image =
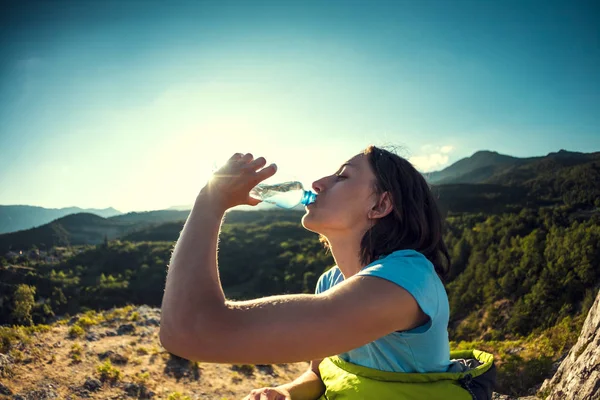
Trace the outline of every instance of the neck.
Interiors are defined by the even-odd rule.
[[[345,235],[344,237],[328,236],[327,237],[333,257],[337,265],[346,279],[358,273],[364,266],[360,260],[360,245],[364,232],[361,232],[351,236]]]

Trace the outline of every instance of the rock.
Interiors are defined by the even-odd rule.
[[[17,394],[12,397],[13,400],[27,400],[24,396]]]
[[[123,324],[118,327],[117,332],[118,335],[130,334],[135,333],[136,329],[134,325],[132,324]]]
[[[198,380],[200,376],[200,370],[197,363],[194,363],[186,359],[170,354],[170,358],[167,361],[164,370],[164,374],[167,375],[172,376],[178,381],[183,378]]]
[[[133,397],[140,399],[151,399],[155,395],[153,392],[149,391],[147,387],[142,383],[138,384],[134,383],[128,383],[124,385],[124,389],[128,396]]]
[[[55,386],[51,384],[49,384],[44,387],[26,392],[24,396],[18,395],[24,400],[44,400],[55,399],[59,398],[58,394],[57,394]]]
[[[6,386],[0,382],[0,394],[7,395],[11,395],[13,394],[11,390]]]
[[[129,358],[118,353],[116,353],[110,356],[110,358],[111,362],[115,364],[122,365],[127,364]]]
[[[600,292],[588,314],[577,342],[569,352],[552,378],[544,382],[538,394],[549,400],[563,400],[596,399],[600,398]]]
[[[149,318],[145,320],[145,325],[148,326],[160,326],[160,320],[156,318]]]
[[[70,385],[70,389],[73,393],[73,395],[68,395],[67,399],[71,398],[75,399],[86,398],[90,398],[91,396],[91,392],[83,387],[71,386]]]
[[[85,340],[90,341],[96,341],[100,340],[100,336],[97,333],[91,332],[87,334],[86,333]]]
[[[511,355],[519,353],[525,349],[522,347],[513,347],[515,348],[510,348],[505,351],[507,355],[508,354],[512,354]]]
[[[272,376],[276,376],[277,375],[274,370],[272,365],[268,364],[257,364],[255,367],[262,373],[267,374]]]
[[[111,350],[108,350],[108,351],[101,353],[98,354],[98,356],[100,360],[104,360],[104,359],[109,357],[114,354],[115,354],[115,352]]]
[[[83,388],[92,392],[101,389],[102,386],[102,382],[97,379],[94,378],[88,377],[83,385]]]
[[[109,337],[117,336],[118,335],[117,332],[113,331],[111,331],[107,330],[105,333],[106,336]]]
[[[115,364],[123,365],[127,363],[128,361],[128,357],[122,355],[111,350],[102,353],[98,354],[99,359],[102,360],[109,358],[110,361]]]

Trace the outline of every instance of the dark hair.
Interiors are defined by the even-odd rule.
[[[424,178],[409,161],[387,150],[372,146],[368,146],[363,152],[367,157],[369,163],[376,177],[375,186],[375,194],[380,195],[388,191],[393,202],[393,210],[386,216],[380,219],[366,232],[361,241],[360,257],[365,266],[381,257],[398,250],[409,249],[415,250],[423,254],[433,265],[439,277],[443,280],[447,277],[451,264],[449,253],[443,239],[443,219],[431,189]]]

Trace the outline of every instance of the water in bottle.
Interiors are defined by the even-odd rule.
[[[283,183],[268,185],[270,184],[260,184],[251,190],[250,195],[265,202],[284,208],[289,209],[293,208],[301,204],[308,205],[314,202],[317,196],[314,192],[304,190],[302,183],[298,181],[292,181]]]

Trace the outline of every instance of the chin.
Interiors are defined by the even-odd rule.
[[[309,211],[307,211],[307,212],[302,218],[301,222],[303,227],[308,230],[316,233],[320,234],[319,230],[318,229],[319,223],[315,220],[315,216]]]

